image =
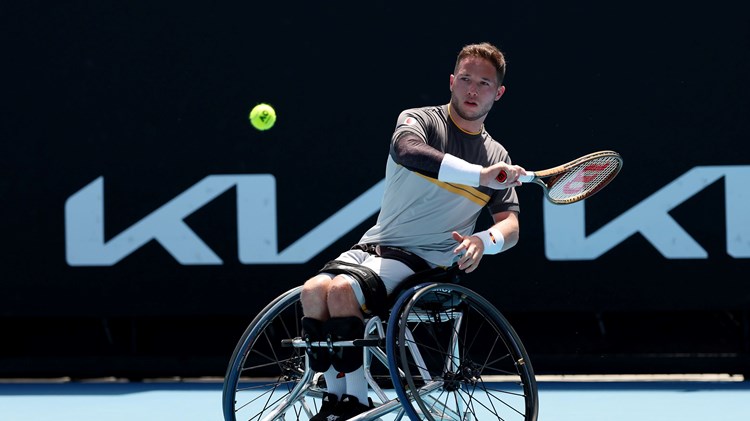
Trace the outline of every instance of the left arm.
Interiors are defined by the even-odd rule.
[[[487,251],[491,254],[495,254],[507,250],[516,245],[519,239],[519,223],[517,211],[504,211],[493,214],[494,224],[483,234],[478,233],[467,236],[461,236],[457,231],[452,233],[453,237],[459,244],[454,251],[455,254],[463,253],[458,262],[458,266],[460,270],[465,270],[468,274],[476,269],[485,253]],[[485,250],[485,243],[489,244],[490,250]]]

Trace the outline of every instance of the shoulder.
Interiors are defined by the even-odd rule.
[[[426,107],[409,108],[401,111],[400,116],[416,116],[432,118],[447,118],[446,106],[424,106]]]
[[[405,125],[418,124],[425,126],[433,126],[437,124],[445,124],[447,120],[447,110],[446,106],[424,106],[426,107],[409,108],[400,112],[398,119],[398,125],[407,124]]]
[[[491,162],[504,161],[510,163],[510,159],[509,154],[506,148],[498,141],[493,138],[490,134],[485,131],[484,130],[482,134],[485,148],[486,149]]]

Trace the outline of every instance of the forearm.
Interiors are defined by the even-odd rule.
[[[505,251],[511,248],[517,244],[519,239],[519,229],[517,221],[513,221],[506,219],[495,223],[491,228],[495,229],[501,233],[504,239],[504,243],[502,251]]]
[[[393,148],[392,155],[395,162],[411,170],[433,178],[438,178],[440,167],[445,155],[446,154],[428,145],[423,141],[416,137],[410,136],[404,136],[396,141]]]
[[[435,149],[414,135],[406,135],[396,141],[392,152],[392,156],[395,162],[411,170],[444,182],[462,184],[476,187],[480,185],[480,177],[483,167],[479,165],[470,163],[462,159]]]
[[[496,254],[507,250],[516,245],[519,239],[519,227],[516,212],[508,211],[493,215],[495,222],[492,226],[485,230],[473,234],[481,239],[484,246],[484,254]]]

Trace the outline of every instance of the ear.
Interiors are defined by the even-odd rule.
[[[496,101],[500,99],[504,93],[506,88],[504,87],[506,86],[500,86],[497,92],[495,100]]]
[[[452,73],[450,76],[449,84],[449,88],[452,93],[452,89],[455,77]]]

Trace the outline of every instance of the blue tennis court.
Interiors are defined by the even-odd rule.
[[[12,382],[0,384],[0,420],[7,421],[107,421],[158,420],[201,421],[222,420],[220,380],[176,382],[168,381],[134,383],[111,381],[87,382]],[[685,380],[631,381],[622,380],[604,381],[539,381],[540,421],[668,421],[741,420],[750,418],[750,382],[737,381],[731,377],[706,381]]]

